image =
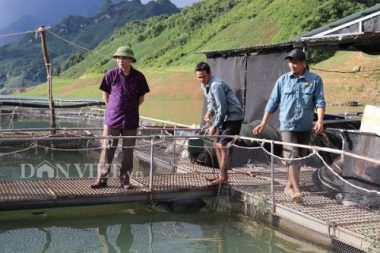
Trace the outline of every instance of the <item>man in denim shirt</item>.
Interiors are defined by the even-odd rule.
[[[234,91],[226,84],[222,81],[211,75],[210,67],[206,62],[202,62],[196,65],[195,71],[197,79],[201,82],[201,86],[207,99],[207,112],[204,117],[204,121],[210,126],[208,133],[210,135],[215,135],[216,133],[219,135],[239,135],[243,118],[241,105]],[[211,185],[218,185],[228,181],[228,172],[227,174],[229,159],[229,154],[226,146],[231,142],[231,138],[225,137],[215,139],[214,146],[217,157],[220,170],[220,176],[209,179]]]
[[[326,103],[324,98],[323,83],[321,79],[317,74],[307,71],[305,66],[306,60],[305,53],[300,49],[293,49],[285,59],[287,59],[291,71],[281,76],[277,81],[274,87],[270,98],[266,106],[263,118],[261,123],[253,129],[253,134],[258,134],[263,130],[268,121],[270,114],[274,113],[279,107],[280,111],[279,116],[280,124],[280,129],[283,141],[308,145],[312,129],[318,134],[323,132],[323,120]],[[288,180],[284,190],[285,195],[291,196],[292,200],[298,203],[303,202],[299,184],[299,174],[300,166],[290,164],[288,170]],[[290,159],[299,157],[305,155],[305,150],[290,146],[284,146],[284,157]],[[313,128],[314,108],[316,108],[318,118]]]

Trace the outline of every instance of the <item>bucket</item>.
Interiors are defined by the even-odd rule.
[[[189,138],[188,141],[188,151],[190,155],[190,156],[195,157],[202,153],[204,149],[204,142],[202,138]]]

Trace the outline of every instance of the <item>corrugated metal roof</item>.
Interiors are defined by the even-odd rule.
[[[364,10],[353,14],[333,22],[321,27],[308,32],[299,36],[298,36],[293,40],[297,40],[303,37],[310,37],[319,33],[329,30],[333,28],[344,24],[355,20],[371,14],[380,11],[380,4],[377,4],[373,6]]]
[[[237,48],[218,50],[205,51],[201,53],[205,54],[208,57],[223,57],[241,55],[256,53],[265,52],[267,53],[274,52],[291,50],[293,47],[293,43],[291,42],[287,42],[283,43],[274,44],[262,45],[256,45],[249,47]]]
[[[318,38],[308,38],[304,40],[290,41],[285,43],[264,45],[258,45],[250,47],[227,49],[220,50],[206,51],[202,52],[207,58],[241,56],[246,55],[257,53],[269,53],[285,51],[289,51],[295,47],[308,47],[335,46],[345,49],[359,50],[371,54],[380,54],[380,33],[361,33],[363,34],[347,35],[341,35]]]

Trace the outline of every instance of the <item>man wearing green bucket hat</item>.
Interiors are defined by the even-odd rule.
[[[120,172],[120,188],[127,189],[133,188],[130,182],[130,173],[133,168],[133,151],[135,144],[135,138],[139,124],[139,106],[143,103],[145,94],[149,92],[149,88],[145,76],[131,65],[137,61],[132,49],[123,45],[117,49],[113,56],[116,61],[117,67],[109,70],[105,73],[99,89],[103,91],[103,99],[106,105],[103,136],[126,136],[131,138],[123,138],[122,147],[122,158]],[[98,177],[95,183],[90,186],[94,189],[107,187],[107,177],[110,172],[113,158],[118,144],[118,139],[106,140],[103,141],[103,147],[98,168]]]
[[[136,60],[134,56],[133,50],[130,48],[126,46],[121,46],[123,47],[119,47],[113,55],[114,58],[123,57],[125,57],[131,59],[133,63],[137,61]]]

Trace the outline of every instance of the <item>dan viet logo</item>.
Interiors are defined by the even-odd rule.
[[[98,171],[98,163],[52,163],[48,161],[44,161],[37,165],[37,166],[29,163],[21,164],[21,179],[41,178],[50,178],[48,179],[57,178],[92,178],[97,177]],[[109,175],[111,177],[119,177],[120,166],[116,164],[112,164]],[[132,172],[130,176],[135,177],[143,176],[141,170],[136,172]]]

